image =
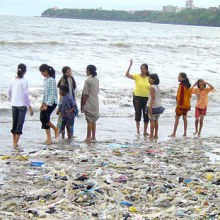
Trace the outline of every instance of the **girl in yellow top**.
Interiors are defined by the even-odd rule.
[[[127,77],[135,81],[135,87],[133,97],[133,103],[135,111],[135,117],[137,132],[138,135],[140,135],[140,127],[141,115],[143,115],[144,121],[144,136],[148,135],[147,133],[147,129],[149,121],[148,115],[145,110],[146,110],[146,106],[148,101],[149,95],[150,86],[149,81],[149,76],[148,65],[146,64],[142,64],[140,68],[141,70],[141,74],[135,74],[131,75],[130,72],[131,67],[133,64],[133,60],[130,60],[130,64],[126,73],[126,77]]]
[[[180,117],[183,116],[184,126],[184,135],[182,136],[187,136],[187,114],[191,107],[190,102],[191,96],[192,94],[191,85],[187,76],[186,73],[180,73],[178,77],[178,81],[180,82],[179,87],[177,93],[176,99],[177,103],[176,112],[176,116],[175,120],[174,129],[172,135],[169,136],[171,137],[175,137],[176,135],[176,133],[179,122]]]
[[[201,79],[199,79],[193,86],[192,94],[196,94],[197,98],[197,102],[195,112],[195,131],[194,135],[197,135],[198,133],[198,137],[200,137],[203,126],[204,117],[205,117],[207,111],[208,103],[208,94],[214,90],[214,87],[210,84]],[[193,88],[197,85],[198,88]],[[206,85],[208,85],[208,88],[206,88]],[[199,125],[200,122],[200,127]]]

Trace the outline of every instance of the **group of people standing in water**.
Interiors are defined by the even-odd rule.
[[[74,136],[74,126],[75,118],[78,114],[78,108],[76,100],[76,82],[72,74],[71,68],[67,66],[63,67],[62,71],[63,75],[57,85],[56,82],[54,68],[44,63],[38,68],[44,78],[44,89],[42,103],[40,110],[40,120],[43,128],[46,132],[46,144],[52,144],[51,129],[53,129],[56,140],[61,135],[64,140],[66,130],[67,132],[67,137],[70,141]],[[164,111],[161,100],[159,84],[160,80],[158,74],[150,74],[148,68],[148,64],[142,64],[140,68],[141,74],[129,74],[133,63],[130,59],[130,64],[125,76],[135,81],[135,88],[133,94],[133,103],[135,111],[135,116],[137,135],[140,136],[140,124],[142,116],[144,121],[144,130],[143,135],[146,136],[150,135],[150,140],[158,139],[159,121],[159,117]],[[187,136],[187,114],[191,107],[190,101],[193,93],[197,96],[197,102],[195,112],[195,135],[201,136],[203,121],[207,111],[208,103],[208,94],[214,91],[214,87],[200,78],[192,87],[187,76],[185,73],[180,73],[178,77],[179,85],[176,98],[177,106],[175,111],[176,115],[173,133],[170,137],[175,137],[180,117],[183,116],[184,126],[184,136]],[[8,94],[12,108],[12,114],[13,122],[11,131],[13,135],[13,146],[18,148],[18,143],[22,132],[26,114],[28,109],[32,117],[33,111],[30,101],[28,88],[28,84],[24,78],[27,68],[25,64],[18,64],[17,76],[13,80],[9,88]],[[85,81],[81,99],[81,112],[84,113],[87,123],[87,135],[85,142],[90,143],[96,141],[96,123],[99,118],[99,81],[97,77],[97,68],[93,65],[88,65],[86,69],[87,78]],[[57,107],[58,122],[56,126],[52,123],[50,117],[52,113]],[[147,133],[148,125],[150,121],[150,134]],[[60,98],[58,98],[57,88],[58,86]]]
[[[66,129],[68,139],[71,140],[74,136],[74,124],[75,118],[78,114],[78,107],[76,101],[76,97],[75,93],[76,89],[76,83],[74,78],[72,75],[72,71],[70,67],[66,66],[62,68],[63,75],[57,85],[56,82],[54,68],[46,64],[43,64],[38,68],[44,78],[43,95],[42,103],[40,109],[40,120],[43,128],[46,132],[46,139],[45,144],[49,145],[52,144],[51,128],[54,132],[55,138],[58,139],[61,133],[63,140],[65,137],[65,131]],[[29,109],[31,117],[33,114],[33,110],[30,101],[28,88],[28,84],[24,77],[27,70],[26,64],[18,64],[17,76],[13,79],[8,91],[9,100],[10,100],[12,108],[12,115],[13,123],[11,132],[13,135],[13,146],[18,148],[18,143],[22,132],[26,114],[28,109]],[[96,67],[93,65],[88,65],[86,69],[86,73],[88,77],[85,82],[81,100],[81,110],[85,115],[87,123],[87,136],[85,142],[96,142],[96,122],[99,117],[99,100],[98,96],[99,90],[99,81],[97,77]],[[58,122],[57,125],[52,123],[50,117],[57,107]],[[58,87],[60,96],[59,101],[58,98],[57,86]]]
[[[149,120],[150,122],[150,140],[158,139],[158,133],[159,125],[158,121],[160,116],[164,111],[161,101],[159,84],[160,84],[159,76],[156,74],[150,74],[148,68],[148,64],[142,64],[140,68],[142,74],[130,74],[130,70],[134,61],[130,60],[130,64],[125,76],[135,81],[135,87],[133,95],[133,103],[135,110],[135,118],[137,131],[137,135],[140,135],[140,125],[141,117],[143,114],[144,122],[144,136],[148,135],[147,131]],[[187,136],[187,115],[191,108],[191,98],[192,94],[196,94],[197,101],[195,111],[195,130],[194,135],[198,135],[200,137],[203,126],[204,118],[207,112],[208,102],[208,94],[214,91],[214,87],[209,83],[202,79],[197,80],[192,87],[190,83],[186,73],[181,72],[178,76],[179,87],[177,91],[176,100],[177,105],[175,111],[176,114],[173,132],[169,137],[176,137],[176,133],[178,126],[180,117],[183,117],[184,125],[184,132],[183,136]],[[147,103],[149,98],[149,104]]]

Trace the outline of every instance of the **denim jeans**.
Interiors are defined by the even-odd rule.
[[[67,133],[68,137],[73,137],[74,129],[74,118],[67,118],[63,117],[62,119],[61,126],[61,132],[64,136],[65,134],[65,128],[67,129]]]
[[[25,118],[27,111],[27,107],[25,106],[20,107],[12,106],[12,113],[13,123],[11,133],[16,134],[17,134],[21,135],[22,133],[23,126],[24,124]]]

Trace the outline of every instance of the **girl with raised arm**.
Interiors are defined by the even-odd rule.
[[[137,133],[138,137],[140,134],[140,123],[142,115],[143,115],[144,121],[144,133],[143,131],[144,136],[148,135],[147,130],[148,125],[149,121],[148,113],[145,111],[149,96],[150,87],[149,80],[149,74],[148,65],[143,63],[140,67],[141,73],[139,74],[130,74],[130,70],[133,64],[133,60],[131,58],[130,63],[130,64],[126,73],[126,77],[135,81],[135,87],[133,95],[133,103],[135,111],[135,117]]]

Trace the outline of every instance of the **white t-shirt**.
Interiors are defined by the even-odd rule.
[[[160,90],[158,85],[151,85],[152,88],[154,88],[155,94],[154,102],[153,103],[152,108],[157,108],[162,106],[161,103]],[[151,97],[150,98],[151,100]]]
[[[30,102],[28,88],[28,84],[24,78],[18,78],[16,77],[13,79],[8,91],[9,100],[10,100],[12,106],[19,107],[25,106],[28,107],[30,106]]]

